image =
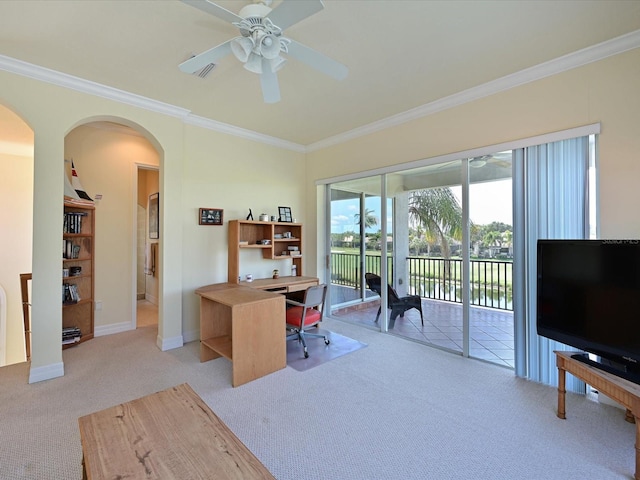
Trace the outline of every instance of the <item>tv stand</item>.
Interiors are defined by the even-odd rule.
[[[600,369],[635,383],[640,384],[640,372],[632,370],[627,365],[602,357],[597,357],[601,360],[593,360],[590,358],[588,353],[576,353],[571,355],[571,358]]]
[[[622,405],[626,408],[626,420],[636,424],[636,435],[635,448],[636,452],[634,480],[640,480],[640,385],[627,380],[584,361],[575,356],[576,352],[554,351],[559,375],[558,382],[558,404],[557,417],[565,420],[566,372],[570,373]]]

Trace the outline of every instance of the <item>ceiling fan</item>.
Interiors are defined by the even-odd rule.
[[[274,9],[269,8],[273,0],[259,0],[242,8],[238,15],[208,0],[180,0],[185,3],[231,23],[239,29],[240,35],[208,50],[192,57],[179,65],[180,70],[186,73],[195,73],[210,64],[216,63],[222,58],[231,53],[244,64],[244,68],[260,75],[263,98],[266,103],[277,103],[280,99],[280,91],[276,72],[282,68],[287,60],[280,55],[286,54],[337,80],[343,80],[348,74],[347,67],[323,54],[282,35],[285,29],[325,8],[321,0],[284,0]]]

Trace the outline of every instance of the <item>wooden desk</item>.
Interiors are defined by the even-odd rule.
[[[285,296],[235,284],[223,283],[198,288],[195,293],[200,295],[200,361],[204,362],[222,356],[232,361],[232,385],[236,387],[286,367],[285,318]]]
[[[265,467],[186,383],[178,386],[79,418],[80,433],[83,452],[83,478],[91,480],[134,479],[243,479],[275,479]]]
[[[282,276],[277,279],[266,278],[264,279],[257,279],[250,282],[244,281],[239,283],[240,286],[244,286],[262,290],[267,290],[282,293],[286,293],[306,290],[309,286],[319,285],[319,279],[315,277],[295,276]]]
[[[636,456],[635,479],[640,480],[640,385],[632,382],[576,360],[570,357],[576,352],[554,351],[559,375],[558,384],[558,405],[557,416],[565,420],[566,372],[570,373],[627,408],[626,420],[636,424],[636,439],[635,444]]]

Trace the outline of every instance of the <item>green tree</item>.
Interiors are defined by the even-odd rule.
[[[364,215],[365,221],[364,223],[365,229],[372,228],[378,224],[378,220],[374,213],[373,209],[365,209]],[[360,226],[360,214],[354,214],[355,223]]]
[[[435,188],[418,190],[411,193],[409,200],[409,216],[417,225],[424,228],[427,241],[431,243],[438,243],[441,247],[442,256],[447,259],[451,257],[450,239],[462,240],[462,209],[450,188],[446,187]]]

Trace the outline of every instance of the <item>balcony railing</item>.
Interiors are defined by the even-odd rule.
[[[462,303],[462,260],[411,256],[407,258],[408,289],[410,294],[415,294],[425,298]],[[512,310],[512,279],[513,265],[512,261],[492,260],[471,260],[470,274],[471,278],[470,303],[474,305],[504,310]],[[356,287],[360,285],[362,274],[360,270],[360,255],[351,253],[331,253],[332,284]],[[381,259],[380,255],[365,255],[365,272],[380,274]],[[393,258],[387,257],[389,277],[393,279]]]

